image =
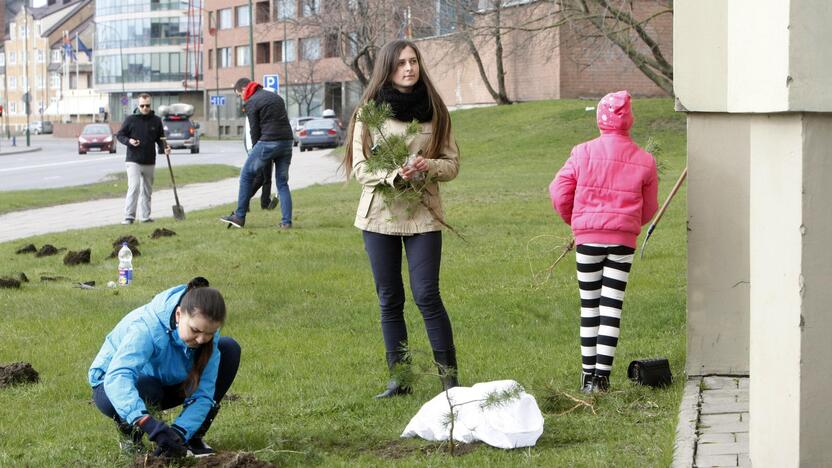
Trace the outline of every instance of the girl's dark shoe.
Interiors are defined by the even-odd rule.
[[[593,387],[592,383],[594,374],[583,372],[581,374],[581,392],[585,394],[589,394],[593,392]]]
[[[457,365],[455,348],[450,348],[452,349],[440,351],[434,350],[433,353],[435,362],[438,368],[441,382],[443,387],[443,391],[459,386]]]
[[[602,376],[594,375],[592,381],[592,393],[606,393],[609,389],[609,376]]]
[[[408,395],[412,393],[412,388],[409,386],[403,386],[399,385],[398,380],[392,379],[388,381],[387,388],[381,393],[375,396],[374,399],[378,399],[389,398],[394,396],[403,395]]]

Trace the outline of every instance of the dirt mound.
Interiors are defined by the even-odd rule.
[[[153,232],[150,237],[153,239],[156,239],[162,237],[168,237],[177,235],[174,231],[166,229],[167,228],[158,228],[153,231]]]
[[[22,272],[20,272],[17,279],[22,283],[28,283],[29,281],[28,277]]]
[[[69,251],[65,256],[63,260],[64,264],[69,266],[76,265],[84,263],[89,264],[91,256],[91,250],[90,248],[76,252],[74,251]]]
[[[37,251],[36,256],[37,257],[41,257],[54,255],[58,253],[59,251],[57,248],[50,244],[45,244],[41,249]]]
[[[118,237],[112,244],[113,250],[109,256],[110,259],[118,257],[118,253],[121,248],[123,243],[127,243],[134,257],[142,255],[137,246],[141,244],[135,236],[129,235]]]
[[[0,388],[22,383],[36,383],[39,379],[38,372],[33,369],[30,363],[18,362],[4,366],[0,366]]]
[[[254,454],[246,452],[220,452],[208,457],[195,459],[195,463],[190,463],[193,459],[187,459],[187,466],[201,468],[270,468],[276,466],[268,462],[262,461],[257,459]],[[155,457],[148,455],[139,455],[133,461],[133,467],[161,468],[171,466],[178,466],[177,461],[159,457]]]
[[[29,244],[25,246],[20,248],[16,251],[16,254],[20,254],[31,253],[37,252],[37,247],[33,244]]]
[[[20,288],[21,284],[19,280],[9,277],[0,277],[0,288],[5,288],[9,289],[14,288]]]
[[[69,280],[69,278],[63,276],[59,276],[44,275],[40,276],[40,281],[43,282],[58,281],[62,281]]]

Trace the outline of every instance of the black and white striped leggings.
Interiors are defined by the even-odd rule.
[[[635,250],[630,247],[619,245],[589,244],[580,244],[576,250],[577,276],[579,285],[581,304],[580,338],[581,342],[582,368],[584,373],[606,376],[610,375],[619,335],[621,313],[624,295]]]

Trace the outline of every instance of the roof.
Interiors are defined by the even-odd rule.
[[[65,22],[74,17],[74,15],[92,2],[92,0],[79,0],[72,4],[75,7],[42,33],[42,37],[47,37],[60,28]],[[91,15],[87,18],[77,27],[70,31],[70,35],[74,36],[75,32],[81,33],[84,30],[93,22],[94,15]]]
[[[54,5],[36,8],[30,8],[29,12],[35,20],[39,20],[70,7],[76,7],[80,3],[87,1],[85,0],[67,0],[69,1],[54,4]]]

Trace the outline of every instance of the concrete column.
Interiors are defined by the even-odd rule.
[[[832,466],[832,407],[826,394],[832,386],[832,339],[828,336],[832,326],[832,249],[832,118],[832,27],[832,3],[824,0],[676,0],[675,6],[674,39],[675,90],[680,106],[688,111],[689,203],[688,373],[734,373],[743,369],[741,354],[748,350],[747,368],[750,372],[750,457],[754,467]]]

